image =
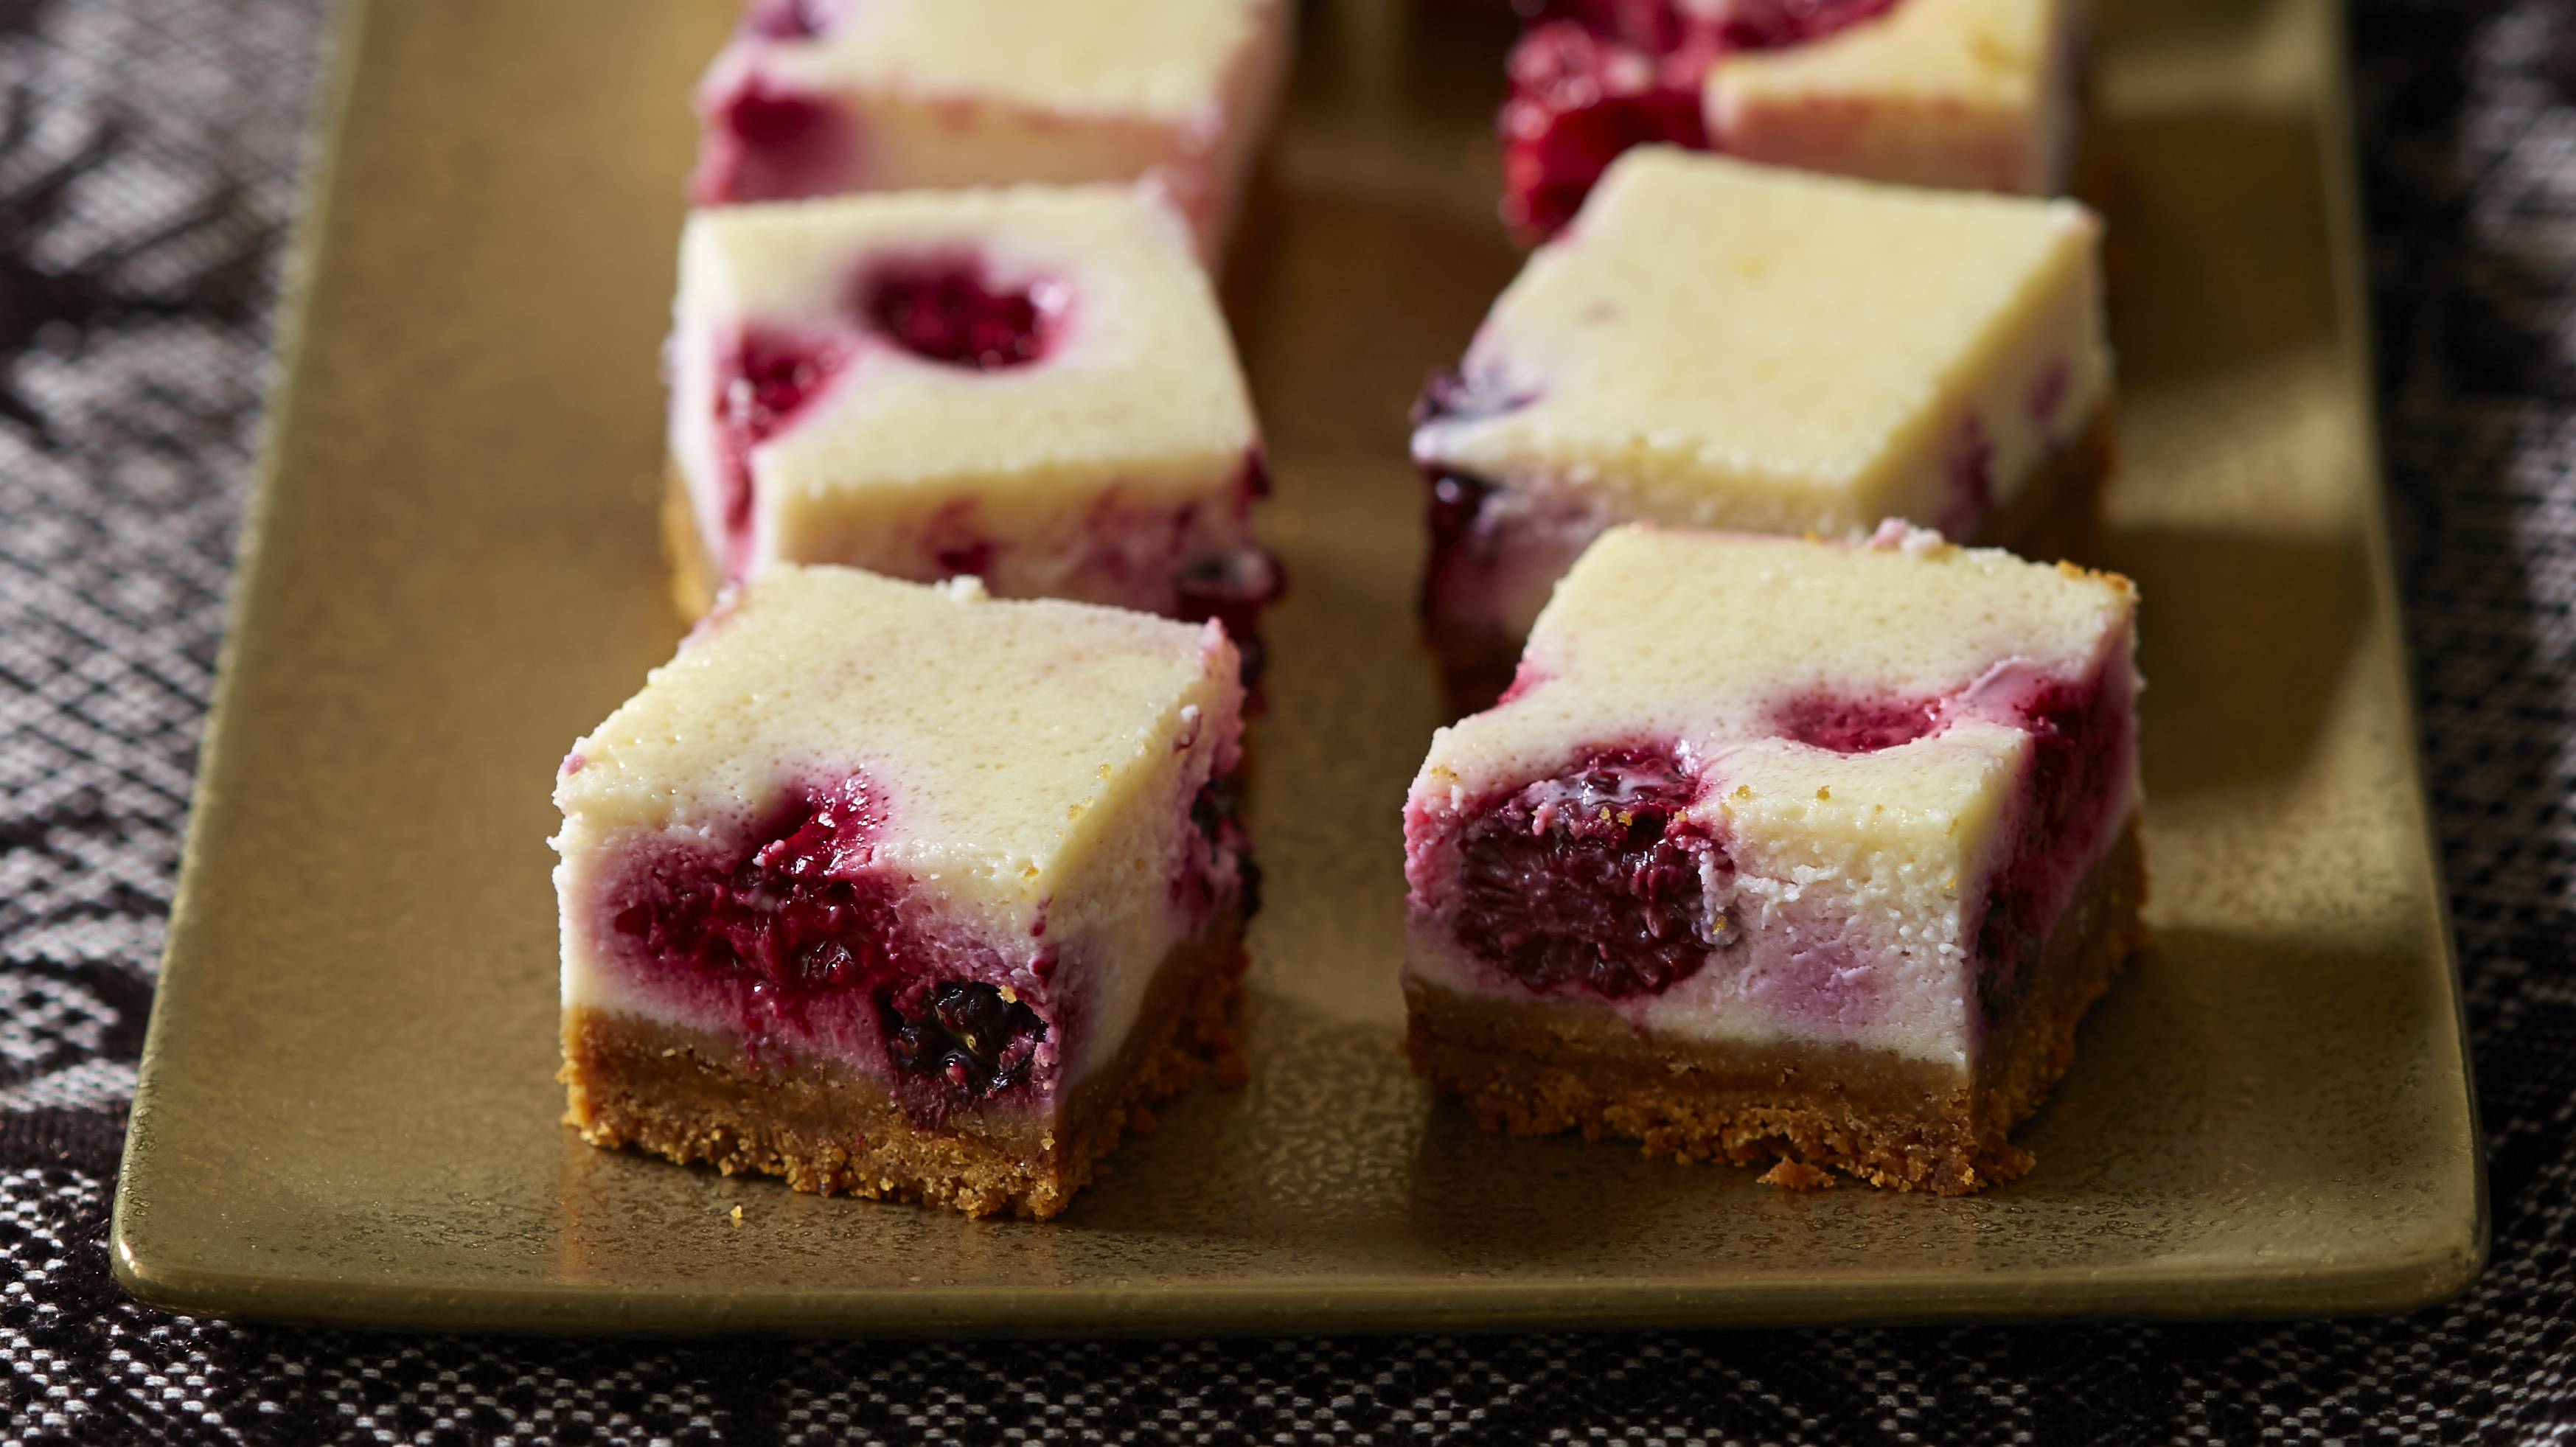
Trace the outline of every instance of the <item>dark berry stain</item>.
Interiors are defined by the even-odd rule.
[[[988,371],[1017,367],[1039,360],[1046,352],[1063,309],[1054,288],[1040,286],[1002,287],[993,285],[978,262],[966,257],[924,257],[888,263],[876,269],[861,285],[860,310],[870,325],[910,353],[939,363]]]
[[[848,361],[848,344],[831,338],[779,329],[754,328],[743,333],[719,364],[716,400],[718,417],[721,501],[726,535],[738,544],[748,534],[753,502],[751,451],[786,427]]]
[[[984,575],[992,568],[995,556],[995,546],[990,539],[978,538],[944,546],[935,551],[936,562],[944,574],[951,577]]]
[[[728,98],[721,110],[720,123],[748,147],[771,152],[791,150],[809,142],[829,125],[832,116],[828,107],[815,98],[754,84],[744,86]]]
[[[1623,151],[1640,144],[1669,143],[1703,150],[1708,146],[1697,77],[1704,65],[1676,61],[1670,53],[1638,46],[1579,21],[1544,22],[1527,32],[1511,53],[1507,69],[1509,92],[1499,123],[1504,149],[1505,219],[1524,239],[1544,239],[1566,226],[1606,167]]]
[[[1039,1044],[1047,1037],[1047,1024],[1028,1004],[987,982],[953,981],[915,981],[879,992],[879,1015],[891,1064],[908,1075],[936,1082],[968,1100],[977,1100],[1026,1083]]]
[[[856,137],[847,117],[830,100],[780,84],[755,69],[746,72],[705,102],[706,138],[699,169],[690,182],[693,201],[707,205],[787,198],[810,194],[844,169]],[[773,24],[790,24],[792,19],[783,14]]]
[[[2099,678],[2049,684],[2022,708],[2022,723],[2032,736],[2031,750],[2008,855],[1990,879],[1976,924],[1979,998],[1990,1020],[2000,1015],[2031,975],[2064,902],[2065,859],[2085,856],[2102,842],[2083,832],[2101,819],[2103,798],[2118,785],[2116,771],[2128,756],[2125,735],[2130,721],[2116,694]]]
[[[1941,725],[1942,699],[1851,698],[1818,691],[1801,696],[1782,708],[1773,723],[1780,735],[1814,747],[1847,754],[1873,752],[1895,747],[1936,732]]]
[[[896,970],[898,929],[892,880],[866,872],[873,834],[883,826],[884,812],[864,778],[853,778],[829,790],[798,790],[730,861],[697,853],[663,859],[627,890],[632,900],[614,915],[614,928],[639,942],[653,957],[719,976],[746,978],[790,997],[847,988]]]

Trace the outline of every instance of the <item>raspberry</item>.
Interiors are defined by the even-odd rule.
[[[992,287],[978,264],[966,258],[930,257],[891,264],[878,270],[864,285],[860,310],[877,330],[917,356],[947,364],[989,371],[1025,365],[1043,356],[1063,301],[1056,287],[1043,286],[1015,289]]]
[[[1683,815],[1696,787],[1668,754],[1621,749],[1597,753],[1572,774],[1527,786],[1467,825],[1460,837],[1461,871],[1457,937],[1476,954],[1531,990],[1581,989],[1614,999],[1661,992],[1696,973],[1721,944],[1710,928],[1704,899],[1703,862],[1725,860],[1715,841]]]

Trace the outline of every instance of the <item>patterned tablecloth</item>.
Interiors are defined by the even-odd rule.
[[[0,1436],[10,1440],[999,1440],[1056,1433],[1127,1440],[2116,1441],[2576,1441],[2576,579],[2576,7],[2545,0],[2359,0],[2355,15],[2388,451],[2438,824],[2465,969],[2492,1175],[2497,1245],[2485,1282],[2459,1302],[2397,1320],[2276,1324],[969,1346],[484,1340],[253,1328],[172,1317],[125,1301],[107,1272],[107,1210],[180,840],[264,379],[269,307],[323,0],[0,0],[0,1261]]]

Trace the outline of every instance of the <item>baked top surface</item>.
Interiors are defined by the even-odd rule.
[[[2091,304],[2100,223],[2075,202],[1873,185],[1660,147],[1637,147],[1613,164],[1570,231],[1537,252],[1492,309],[1462,369],[1487,409],[1429,422],[1415,433],[1416,457],[1502,477],[1537,460],[1618,480],[1625,473],[1737,474],[1774,484],[1844,487],[1938,443],[1932,434],[2036,312]],[[2077,356],[2068,412],[2086,412],[2108,380],[2104,362]]]
[[[876,859],[935,880],[945,871],[971,876],[983,892],[1042,899],[1136,810],[1183,811],[1189,800],[1158,797],[1165,762],[1203,729],[1233,729],[1239,701],[1234,651],[1219,629],[1068,602],[992,600],[971,583],[915,586],[844,568],[779,566],[743,585],[626,704],[575,745],[556,784],[568,856],[584,842],[624,829],[721,832],[771,810],[791,786],[861,777],[878,818],[867,831]]]
[[[1251,404],[1212,286],[1193,258],[1185,222],[1146,187],[1100,185],[882,194],[700,210],[682,236],[679,346],[717,348],[727,332],[762,327],[805,336],[840,359],[828,381],[752,453],[761,492],[824,499],[875,489],[904,490],[964,477],[998,500],[1055,493],[1073,479],[1097,488],[1112,467],[1122,487],[1140,496],[1230,483],[1257,437]],[[999,292],[1031,296],[1047,316],[1042,349],[1033,361],[991,370],[920,356],[863,320],[865,289],[889,268],[952,268]]]
[[[2020,729],[2002,721],[2016,695],[2039,679],[2075,680],[2126,641],[2136,598],[2126,579],[1940,543],[1928,534],[1889,529],[1864,546],[1630,525],[1605,533],[1560,584],[1524,652],[1524,682],[1505,703],[1438,732],[1415,788],[1472,797],[1553,773],[1583,749],[1650,740],[1676,746],[1703,771],[1751,794],[1721,800],[1738,810],[1768,798],[1803,815],[1830,812],[1879,829],[1909,817],[1942,830],[2005,783],[2022,748]],[[1943,728],[1889,748],[1846,753],[1797,741],[1800,723],[1895,704],[1944,700]]]
[[[760,42],[776,75],[818,86],[899,88],[969,97],[980,95],[1063,110],[1139,113],[1163,120],[1190,120],[1219,100],[1228,69],[1259,32],[1261,11],[1284,0],[875,0],[850,0],[839,7],[822,35],[809,40]]]

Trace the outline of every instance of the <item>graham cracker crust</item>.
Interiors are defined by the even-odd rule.
[[[1588,1140],[1615,1137],[1640,1141],[1646,1154],[1688,1161],[1779,1162],[1761,1179],[1798,1189],[1830,1184],[1832,1170],[1884,1187],[1963,1195],[2019,1177],[2034,1161],[2008,1134],[2036,1111],[2072,1062],[2078,1023],[2143,939],[2144,862],[2134,817],[2106,856],[2089,872],[2018,997],[1994,1028],[1973,1074],[1883,1050],[1833,1046],[1669,1043],[1642,1037],[1616,1015],[1545,1002],[1467,996],[1408,983],[1408,1053],[1418,1074],[1463,1103],[1482,1127],[1512,1134],[1545,1136],[1579,1128]]]
[[[1002,1111],[964,1112],[935,1127],[915,1123],[881,1082],[830,1060],[767,1051],[754,1066],[739,1037],[662,1025],[630,1016],[570,1008],[562,1024],[568,1123],[601,1147],[630,1146],[683,1163],[706,1162],[722,1172],[777,1175],[798,1190],[947,1205],[977,1217],[1005,1213],[1040,1221],[1059,1214],[1129,1131],[1151,1131],[1154,1107],[1208,1076],[1227,1090],[1241,1085],[1246,1071],[1229,1022],[1246,962],[1241,914],[1231,909],[1194,938],[1175,947],[1159,968],[1132,1034],[1115,1059],[1078,1086],[1058,1119]]]
[[[2090,563],[2098,550],[2102,491],[2117,465],[2114,407],[2107,398],[2078,433],[2044,458],[2029,481],[1966,542],[1978,546],[1999,546],[2032,560]],[[1490,708],[1510,685],[1526,640],[1523,635],[1435,614],[1424,616],[1424,639],[1439,665],[1446,702],[1454,718]]]

